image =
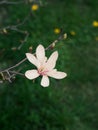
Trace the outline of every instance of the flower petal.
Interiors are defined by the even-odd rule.
[[[26,56],[28,60],[38,68],[40,65],[40,63],[33,54],[29,53],[26,53]]]
[[[45,67],[49,70],[51,70],[55,67],[58,56],[58,52],[56,51],[53,53],[52,54],[49,58],[47,62]]]
[[[25,76],[29,79],[31,80],[36,78],[40,75],[39,74],[37,70],[29,70],[25,72]]]
[[[47,76],[43,76],[41,81],[41,85],[44,87],[48,87],[49,85],[49,78]]]
[[[47,62],[47,57],[45,57],[43,61],[43,63]]]
[[[47,75],[53,78],[58,79],[62,79],[66,77],[68,75],[66,73],[54,70],[53,70],[49,72],[48,71]]]
[[[41,45],[39,45],[36,50],[36,56],[38,60],[42,63],[43,63],[43,61],[45,58],[45,50],[43,46]]]

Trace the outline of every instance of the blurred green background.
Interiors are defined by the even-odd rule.
[[[61,32],[67,33],[67,39],[60,41],[57,45],[54,50],[47,51],[48,57],[53,51],[57,50],[59,53],[59,58],[57,62],[57,69],[65,72],[68,74],[67,78],[60,80],[51,79],[51,83],[49,87],[43,88],[40,84],[40,79],[36,79],[33,84],[33,82],[27,79],[17,75],[15,80],[11,83],[5,82],[0,85],[0,130],[98,130],[98,56],[98,26],[93,23],[98,21],[98,0],[59,0],[35,1],[35,3],[40,4],[38,10],[34,11],[33,12],[32,8],[33,3],[32,0],[26,3],[11,5],[13,4],[1,4],[0,7],[0,70],[2,70],[17,63],[26,56],[25,54],[30,46],[33,46],[33,53],[36,47],[40,44],[44,45],[46,47],[56,39],[59,37],[60,33],[56,33],[53,31],[57,28],[61,30]],[[21,43],[25,36],[25,35],[19,32],[12,30],[8,29],[4,30],[6,26],[18,24],[23,21],[30,11],[30,9],[32,13],[27,21],[22,25],[18,27],[21,30],[29,32],[29,37],[20,50],[13,50],[12,48],[18,47]],[[19,67],[23,69],[20,71],[24,73],[27,70],[32,68],[31,64],[27,61]]]

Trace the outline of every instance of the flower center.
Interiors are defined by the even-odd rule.
[[[38,69],[38,73],[43,76],[43,75],[47,75],[48,70],[44,70],[44,68],[42,67]]]

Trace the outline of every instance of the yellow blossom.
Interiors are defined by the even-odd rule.
[[[58,28],[55,28],[54,31],[55,34],[58,34],[62,31]]]
[[[33,12],[34,11],[38,10],[39,6],[37,4],[33,4],[32,7]]]
[[[94,38],[96,39],[94,40],[98,41],[98,36]]]
[[[70,30],[70,34],[74,36],[75,34],[76,36],[76,32],[72,30],[71,32]]]
[[[8,33],[6,29],[4,27],[3,31],[6,35]]]
[[[92,23],[94,27],[98,27],[98,21],[93,21],[93,23]]]

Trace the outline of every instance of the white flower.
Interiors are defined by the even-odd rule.
[[[47,61],[47,57],[45,57],[45,50],[43,46],[41,45],[39,45],[36,50],[36,58],[33,54],[27,53],[26,52],[26,56],[29,61],[37,67],[37,69],[30,70],[26,71],[25,76],[29,79],[31,80],[36,78],[40,76],[42,76],[41,84],[44,88],[45,87],[49,86],[49,80],[48,76],[51,77],[55,78],[56,79],[61,79],[67,76],[67,74],[63,72],[58,71],[55,69],[53,68],[55,67],[58,56],[58,52],[57,51],[53,52],[51,56],[50,56],[48,60]]]

